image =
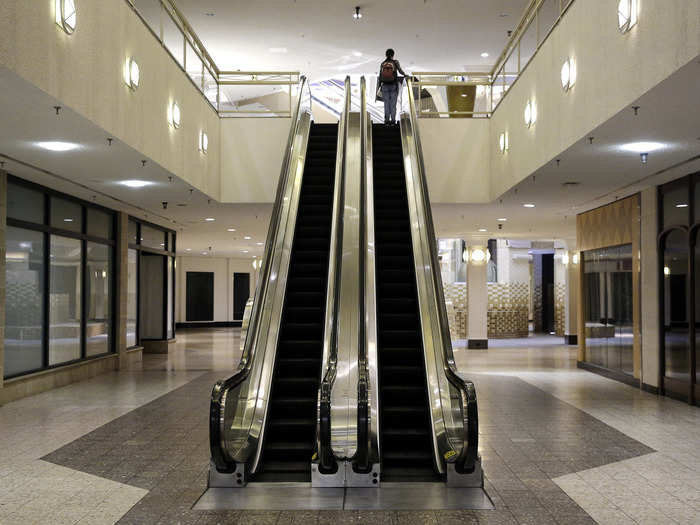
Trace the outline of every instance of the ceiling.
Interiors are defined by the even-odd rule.
[[[36,182],[175,229],[179,234],[178,251],[182,254],[252,258],[261,256],[272,204],[224,204],[213,202],[199,192],[151,161],[142,166],[140,153],[117,141],[108,146],[106,132],[66,107],[58,117],[53,109],[57,101],[7,70],[0,69],[0,158],[9,172]],[[551,161],[490,205],[437,204],[432,208],[439,237],[485,238],[558,239],[575,239],[575,215],[647,187],[700,170],[700,107],[697,103],[697,94],[700,90],[700,65],[697,58],[559,155],[560,163]],[[647,164],[641,164],[638,154],[622,152],[618,147],[622,143],[641,140],[663,142],[664,149],[651,153]],[[36,140],[66,139],[81,145],[79,150],[60,154],[43,151],[35,147]],[[119,185],[118,181],[134,178],[152,181],[152,186],[136,190]],[[528,210],[521,205],[527,201],[536,205]],[[634,105],[641,106],[636,117],[630,107]],[[579,182],[577,186],[562,186],[566,181]],[[544,115],[536,125],[546,125]],[[589,135],[594,137],[593,145],[585,138]],[[168,208],[163,210],[162,201],[168,201]],[[496,220],[503,217],[509,219],[501,224]],[[216,218],[211,222],[204,221],[208,217]]]
[[[295,70],[304,73],[313,81],[352,74],[375,73],[387,47],[393,47],[404,69],[414,71],[480,71],[489,70],[507,43],[507,31],[515,28],[530,0],[343,0],[258,0],[254,2],[223,0],[175,0],[176,4],[198,35],[219,68],[223,70]],[[353,14],[357,4],[361,7],[362,19],[354,20]],[[483,52],[489,53],[489,57],[480,57]]]

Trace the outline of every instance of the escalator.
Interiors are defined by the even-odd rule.
[[[288,276],[276,359],[271,388],[270,404],[260,466],[252,480],[257,481],[284,481],[307,482],[311,480],[310,463],[315,442],[317,393],[319,388],[323,347],[323,329],[325,297],[327,281],[334,176],[337,148],[338,124],[312,124],[309,136],[297,218]]]
[[[377,293],[377,322],[380,399],[380,444],[382,452],[382,481],[433,481],[441,479],[434,469],[432,436],[421,334],[421,322],[418,306],[409,214],[400,130],[398,126],[375,125],[372,130],[375,217]]]

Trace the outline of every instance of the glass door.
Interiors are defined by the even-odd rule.
[[[688,286],[689,282],[688,240],[685,230],[676,229],[668,233],[663,242],[663,278],[664,284],[663,309],[664,315],[663,324],[664,346],[664,390],[667,395],[687,400],[690,392],[690,335]]]

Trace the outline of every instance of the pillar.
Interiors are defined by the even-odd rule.
[[[467,295],[468,305],[467,348],[472,349],[488,349],[487,328],[488,294],[487,285],[487,247],[485,243],[468,245],[467,250],[469,256],[467,272]]]
[[[565,313],[565,328],[564,335],[566,345],[578,345],[578,312],[579,272],[580,258],[579,253],[575,251],[575,245],[573,242],[570,246],[574,249],[568,251],[568,262],[565,275],[566,280],[565,285],[566,290]]]
[[[659,316],[660,306],[660,285],[659,281],[660,273],[657,240],[659,212],[656,187],[651,187],[641,192],[641,240],[640,244],[641,260],[641,362],[641,378],[642,388],[654,392],[658,392],[660,367],[660,333],[661,329]]]
[[[128,367],[126,335],[127,325],[128,274],[128,214],[122,212],[118,212],[116,217],[117,223],[115,253],[116,262],[115,266],[116,284],[115,288],[116,298],[115,302],[116,308],[114,319],[115,319],[115,347],[119,357],[119,368],[123,369]]]
[[[5,232],[6,228],[7,202],[7,175],[5,171],[0,170],[0,389],[3,389],[4,365],[4,348],[5,326],[5,306],[6,250]]]

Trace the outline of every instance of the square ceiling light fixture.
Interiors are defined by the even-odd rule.
[[[532,127],[537,121],[537,107],[534,101],[529,100],[526,104],[524,111],[524,119],[525,123],[528,128]]]
[[[168,119],[171,125],[176,129],[180,127],[181,123],[181,111],[177,102],[173,101],[169,108],[168,115]]]
[[[576,63],[574,58],[567,58],[562,67],[561,72],[561,80],[562,88],[567,92],[573,87],[576,81],[577,73]]]
[[[199,141],[199,151],[204,154],[206,154],[208,150],[208,137],[207,133],[203,130],[201,132],[200,130]]]
[[[75,0],[55,0],[55,18],[56,24],[62,28],[67,34],[71,34],[76,30],[77,16],[75,2]]]
[[[500,152],[505,154],[505,153],[509,148],[509,140],[508,133],[506,132],[502,132],[499,136],[499,148]]]
[[[127,86],[134,92],[139,86],[140,82],[140,68],[138,64],[134,58],[131,57],[126,60],[124,67],[124,79]]]
[[[625,33],[635,26],[638,20],[638,13],[639,7],[638,0],[619,0],[618,7],[618,27],[621,33]]]

